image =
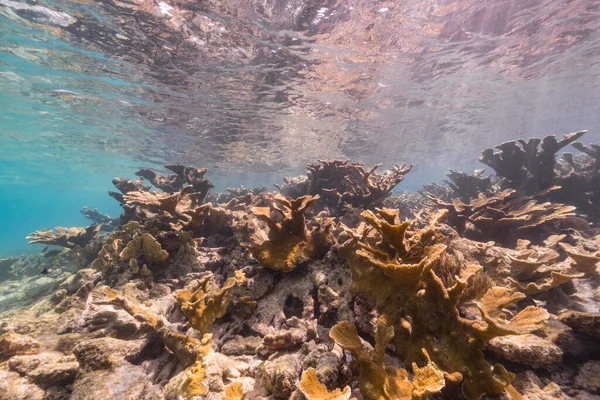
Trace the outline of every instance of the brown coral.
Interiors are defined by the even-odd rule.
[[[573,261],[572,266],[574,269],[583,273],[592,273],[596,271],[600,260],[600,251],[591,252],[586,250],[580,242],[577,246],[572,246],[566,243],[559,243],[559,245]],[[595,238],[597,242],[600,242],[600,235]]]
[[[555,168],[556,154],[563,148],[583,136],[587,131],[580,131],[565,135],[560,141],[552,134],[542,139],[533,138],[526,141],[522,139],[503,143],[495,147],[498,151],[491,149],[484,150],[479,160],[494,169],[497,176],[504,178],[507,182],[508,187],[519,188],[531,193],[546,189],[555,184]],[[541,149],[537,148],[541,145]]]
[[[369,352],[365,351],[356,330],[355,326],[346,322],[341,322],[332,328],[330,336],[340,346],[351,353],[359,367],[360,391],[366,400],[419,400],[440,392],[445,386],[445,375],[430,359],[426,351],[422,350],[427,362],[425,366],[421,368],[415,363],[412,364],[413,372],[413,378],[412,383],[408,378],[407,370],[400,368],[396,368],[384,362],[385,349],[390,340],[394,337],[394,328],[386,326],[383,322],[378,322],[375,338],[375,348]]]
[[[349,400],[351,395],[351,390],[347,385],[343,390],[337,389],[330,391],[318,379],[316,370],[313,368],[309,368],[303,372],[299,387],[301,391],[306,397],[309,400]]]
[[[587,231],[587,222],[577,215],[575,207],[557,203],[541,202],[536,199],[543,197],[557,188],[553,187],[532,196],[523,196],[513,189],[509,189],[496,193],[480,193],[478,198],[472,200],[467,204],[456,198],[451,204],[431,195],[430,199],[440,208],[448,210],[447,220],[462,235],[468,238],[481,241],[488,241],[492,240],[507,245],[515,244],[518,239],[531,238],[544,239],[559,230],[570,228]]]
[[[257,218],[265,222],[269,229],[267,240],[262,240],[256,234],[250,247],[251,254],[266,268],[288,272],[294,269],[295,265],[303,260],[317,258],[323,255],[332,239],[329,230],[331,221],[328,220],[311,231],[307,229],[304,213],[308,207],[318,200],[320,196],[304,196],[290,201],[280,195],[276,195],[274,204],[269,207],[255,207],[251,210]]]
[[[186,289],[177,291],[176,296],[178,302],[181,306],[183,312],[190,322],[191,326],[202,334],[208,333],[210,327],[216,319],[224,316],[231,301],[231,290],[236,284],[244,282],[245,279],[242,272],[238,271],[237,276],[228,279],[221,288],[216,288],[212,282],[212,276],[205,277],[197,281],[197,289],[193,291]]]
[[[407,173],[412,169],[412,165],[393,165],[391,169],[380,173],[376,172],[382,164],[378,164],[371,168],[366,168],[360,163],[351,163],[347,160],[334,160],[330,161],[320,160],[318,164],[307,165],[307,179],[299,184],[288,181],[287,186],[279,187],[282,193],[294,197],[305,195],[320,196],[322,203],[342,212],[346,207],[353,207],[364,209],[379,205],[404,178]]]
[[[102,226],[98,225],[94,225],[86,228],[72,227],[71,228],[57,227],[53,230],[49,229],[33,232],[25,238],[29,240],[29,244],[38,244],[55,245],[69,248],[73,248],[77,246],[83,247],[89,243]]]
[[[461,382],[464,393],[470,398],[476,398],[485,393],[499,393],[509,386],[514,376],[499,365],[491,366],[485,361],[482,351],[489,340],[496,336],[529,332],[537,327],[548,315],[544,310],[534,307],[528,307],[509,321],[499,317],[503,308],[525,296],[507,289],[491,288],[484,296],[480,307],[482,320],[468,320],[460,316],[458,310],[459,302],[468,284],[478,272],[478,268],[468,268],[452,287],[446,287],[434,271],[446,252],[446,246],[440,243],[443,238],[438,231],[436,219],[422,229],[408,231],[395,214],[384,210],[378,210],[379,216],[368,212],[364,213],[365,218],[378,234],[354,232],[351,239],[343,244],[340,253],[348,258],[352,272],[352,290],[366,295],[374,301],[382,318],[395,328],[396,334],[393,339],[397,349],[410,362],[423,360],[421,349],[425,349],[441,370],[445,372],[447,380],[455,384]]]

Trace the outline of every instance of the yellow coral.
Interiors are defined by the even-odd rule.
[[[408,374],[405,369],[393,367],[384,363],[385,348],[394,335],[394,328],[380,321],[377,325],[375,340],[375,347],[370,353],[363,350],[361,342],[354,325],[347,322],[341,322],[334,326],[330,332],[331,338],[344,349],[350,351],[359,366],[359,384],[361,393],[366,400],[419,400],[441,391],[445,385],[444,373],[430,360],[427,352],[423,349],[428,364],[421,369],[413,362],[413,383],[408,378]]]
[[[381,318],[394,328],[396,333],[392,339],[398,352],[409,362],[429,361],[429,356],[444,374],[448,383],[458,384],[462,382],[462,388],[467,398],[478,398],[484,394],[498,394],[508,388],[514,376],[499,365],[492,366],[487,363],[482,351],[494,336],[528,332],[537,328],[548,315],[545,311],[536,307],[528,307],[511,320],[500,318],[503,307],[523,297],[522,293],[500,292],[495,287],[488,290],[482,300],[482,320],[469,320],[459,316],[458,307],[468,285],[473,283],[480,269],[475,266],[464,268],[453,281],[453,285],[447,288],[434,271],[446,269],[438,265],[452,259],[446,255],[446,246],[436,226],[439,217],[432,218],[429,226],[409,231],[389,212],[378,210],[379,217],[369,211],[362,214],[376,232],[375,236],[361,232],[351,232],[352,238],[341,246],[339,253],[348,259],[352,274],[351,290],[364,294],[374,301]],[[423,348],[427,354],[424,359]]]
[[[327,220],[320,226],[309,232],[306,226],[304,213],[307,208],[319,199],[319,196],[304,196],[290,201],[279,195],[275,195],[275,203],[270,207],[256,207],[252,209],[255,216],[266,223],[269,229],[268,240],[262,241],[257,237],[254,238],[250,250],[254,257],[266,268],[288,272],[292,270],[302,260],[314,258],[321,256],[327,248],[327,243],[330,238],[329,227],[332,220]]]
[[[343,390],[337,389],[329,391],[325,385],[318,381],[316,370],[313,368],[309,368],[303,372],[299,387],[301,391],[306,397],[309,400],[346,400],[350,399],[351,393],[350,387],[346,386]]]
[[[531,295],[543,292],[571,281],[583,277],[584,273],[567,274],[554,271],[552,271],[549,277],[541,279],[535,282],[531,282],[524,284],[511,278],[508,278],[512,286],[517,290],[527,295]]]
[[[151,263],[154,262],[162,262],[169,256],[168,252],[164,250],[155,238],[149,233],[146,232],[141,234],[134,234],[133,238],[119,255],[122,261],[129,261],[130,259],[137,258],[142,255],[144,256],[144,260]]]
[[[585,273],[591,273],[596,271],[600,260],[600,251],[593,253],[585,250],[581,244],[575,247],[565,243],[559,243],[559,245],[567,254],[570,258],[574,261],[572,265],[575,270]]]
[[[182,311],[186,316],[190,322],[191,326],[202,334],[207,333],[210,327],[215,320],[224,316],[231,299],[231,295],[230,291],[238,282],[242,282],[246,278],[236,272],[236,277],[229,278],[221,288],[214,288],[211,284],[212,276],[205,277],[197,281],[199,287],[195,292],[185,289],[177,291],[176,296],[178,302],[181,306]]]
[[[210,334],[204,334],[202,340],[196,339],[178,332],[168,327],[168,322],[161,316],[153,314],[148,308],[127,298],[117,291],[108,287],[104,287],[104,292],[107,299],[110,303],[121,307],[130,314],[143,321],[152,327],[168,349],[185,365],[189,367],[185,370],[183,379],[178,389],[178,394],[185,399],[189,399],[200,396],[205,396],[208,392],[208,387],[203,383],[206,376],[206,371],[203,360],[208,355],[211,350],[209,343],[212,337]]]
[[[202,360],[198,360],[196,363],[185,371],[185,378],[179,390],[179,394],[185,399],[190,399],[199,396],[204,396],[208,394],[208,387],[204,384],[204,380],[206,377],[206,370]]]

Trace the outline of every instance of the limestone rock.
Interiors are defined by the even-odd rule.
[[[76,273],[70,276],[63,282],[59,285],[59,289],[63,289],[67,290],[68,294],[72,294],[76,292],[83,286],[89,282],[92,282],[100,277],[102,275],[99,271],[92,269],[81,269]]]
[[[246,363],[216,352],[210,352],[203,361],[206,369],[206,377],[204,381],[209,388],[210,391],[216,392],[220,392],[224,391],[226,384],[224,383],[242,377],[242,372],[250,371],[250,366]]]
[[[514,388],[520,393],[526,396],[527,400],[563,400],[565,397],[560,388],[556,383],[552,382],[545,384],[531,371],[526,371],[517,374],[513,383]]]
[[[554,344],[546,340],[532,334],[526,334],[522,335],[512,335],[494,338],[490,342],[488,348],[500,359],[531,366],[536,368],[561,362],[562,358],[562,350]]]
[[[224,354],[233,356],[246,355],[252,355],[256,354],[257,349],[262,343],[262,339],[257,336],[252,336],[244,337],[237,334],[233,339],[228,341],[222,346],[221,351]]]
[[[127,339],[135,335],[140,329],[140,322],[133,318],[130,314],[123,310],[114,308],[113,306],[107,305],[103,305],[99,306],[95,306],[94,310],[84,317],[84,326],[87,331],[93,332],[102,330],[108,335],[121,339]]]
[[[21,377],[18,373],[4,370],[0,370],[0,399],[15,400],[41,400],[45,399],[45,391],[25,378]]]
[[[37,354],[40,350],[41,344],[36,340],[27,336],[18,334],[11,331],[0,336],[0,357],[11,357],[17,355]]]
[[[280,357],[264,362],[262,372],[263,383],[273,396],[287,398],[296,390],[300,378],[301,366],[297,355],[293,354],[287,354]]]
[[[584,364],[579,371],[578,375],[575,378],[574,382],[576,387],[595,394],[600,394],[600,361],[589,361]]]
[[[120,366],[107,370],[97,370],[87,371],[80,374],[74,384],[71,400],[95,400],[118,399],[137,399],[142,400],[157,399],[161,399],[161,397],[142,368],[137,367],[124,361]]]
[[[83,370],[88,370],[109,369],[117,366],[121,364],[124,358],[128,359],[140,353],[143,344],[143,340],[131,341],[120,340],[108,337],[93,339],[82,341],[74,347],[73,351]]]
[[[28,377],[38,384],[42,384],[51,385],[72,383],[75,379],[79,365],[74,356],[65,356],[59,353],[43,353],[36,355],[25,355],[12,357],[9,361],[9,367],[10,369]]]
[[[566,325],[572,328],[574,331],[587,334],[596,338],[600,338],[600,313],[590,313],[574,311],[569,311],[559,315],[559,320]]]

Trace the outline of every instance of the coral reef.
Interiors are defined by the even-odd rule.
[[[491,191],[493,190],[493,185],[491,177],[484,177],[485,169],[477,170],[471,175],[456,170],[450,169],[450,172],[445,175],[450,179],[443,181],[454,191],[454,195],[461,198],[461,200],[468,202],[471,199],[477,197],[479,193]]]
[[[561,149],[574,142],[584,135],[588,131],[579,131],[564,136],[560,141],[552,134],[542,139],[534,138],[527,141],[523,140],[509,141],[496,146],[497,151],[488,148],[481,153],[480,161],[494,169],[497,176],[503,178],[507,187],[522,189],[527,192],[532,193],[549,188],[555,184],[556,175],[555,168],[557,154]]]
[[[329,220],[323,222],[309,232],[306,226],[304,213],[307,208],[319,200],[319,196],[305,196],[289,201],[280,195],[276,195],[272,207],[256,207],[251,210],[257,218],[265,222],[269,229],[266,240],[262,240],[257,234],[253,240],[250,250],[263,266],[272,269],[288,272],[294,269],[297,264],[309,259],[315,259],[324,255],[331,243],[330,229],[331,221]]]
[[[577,214],[575,207],[558,203],[544,202],[538,200],[553,190],[551,188],[532,196],[526,196],[513,189],[509,189],[492,193],[480,193],[476,199],[472,199],[469,203],[463,203],[460,199],[456,199],[450,204],[432,195],[430,197],[437,207],[448,210],[447,220],[463,236],[484,242],[492,240],[509,245],[515,245],[518,239],[534,237],[538,237],[538,242],[549,236],[556,231],[565,231],[572,229],[587,232],[589,227],[585,219]]]
[[[445,285],[435,271],[449,268],[446,264],[461,258],[454,250],[451,254],[437,225],[441,215],[436,216],[424,227],[409,232],[412,221],[400,222],[397,210],[380,209],[377,216],[368,210],[362,215],[378,234],[373,237],[373,231],[365,228],[357,232],[349,232],[352,237],[342,244],[341,254],[348,258],[352,272],[352,290],[365,294],[374,300],[381,318],[394,328],[390,337],[397,349],[408,362],[421,361],[423,348],[444,373],[449,385],[461,384],[462,390],[468,398],[477,398],[485,393],[500,393],[509,386],[514,377],[500,365],[491,366],[485,361],[482,351],[490,340],[497,336],[524,333],[536,330],[547,317],[546,310],[528,306],[510,320],[500,319],[503,309],[525,297],[508,289],[497,287],[490,288],[481,298],[479,319],[469,320],[460,316],[459,308],[464,299],[465,290],[482,267],[471,265],[462,267],[453,285],[449,287]]]
[[[39,244],[54,245],[69,248],[73,248],[77,246],[82,247],[86,246],[93,238],[99,230],[101,226],[98,225],[85,228],[72,227],[72,228],[57,227],[52,230],[48,229],[34,232],[26,237],[29,241],[30,244]]]
[[[349,161],[336,160],[328,161],[320,160],[318,164],[307,165],[307,178],[293,181],[287,181],[284,186],[278,186],[282,194],[294,198],[304,195],[319,196],[321,203],[329,207],[342,211],[347,207],[353,207],[363,209],[378,206],[404,178],[407,173],[412,169],[412,165],[393,165],[391,169],[381,172],[376,172],[382,164],[378,164],[369,169],[365,169],[364,165],[360,163],[349,163]]]
[[[85,212],[98,226],[37,232],[29,237],[32,242],[62,246],[36,254],[0,260],[6,270],[0,277],[0,398],[5,399],[229,399],[462,399],[497,398],[582,399],[597,396],[600,352],[600,231],[597,220],[595,179],[598,175],[598,146],[575,143],[582,132],[564,138],[510,142],[484,154],[497,175],[487,178],[478,170],[472,176],[451,170],[445,185],[431,184],[416,193],[390,193],[412,167],[398,165],[384,172],[345,161],[323,161],[308,167],[307,177],[288,179],[277,194],[262,188],[232,190],[212,198],[206,169],[175,165],[166,166],[173,174],[162,176],[149,169],[138,170],[139,179],[114,179],[115,193],[124,211],[117,221],[87,208]],[[558,150],[570,144],[584,153],[556,159]]]

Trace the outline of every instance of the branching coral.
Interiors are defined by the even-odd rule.
[[[355,326],[346,322],[340,322],[330,330],[330,337],[340,346],[351,353],[359,368],[359,383],[361,393],[366,400],[421,400],[439,392],[445,387],[445,378],[444,374],[429,357],[426,349],[422,350],[426,360],[426,365],[420,369],[416,363],[412,363],[413,375],[412,383],[408,377],[408,372],[404,369],[395,367],[384,363],[385,348],[394,335],[394,328],[386,326],[383,322],[378,322],[375,338],[375,348],[371,351],[365,351],[356,330]]]
[[[143,179],[134,180],[127,178],[115,178],[111,181],[115,187],[119,192],[108,191],[109,195],[118,201],[122,204],[124,203],[123,196],[128,193],[134,191],[147,191],[151,187],[143,185]]]
[[[491,191],[492,187],[492,182],[490,177],[483,177],[485,170],[477,170],[471,175],[456,170],[450,169],[450,173],[446,174],[450,181],[444,180],[449,187],[454,191],[455,195],[465,201],[469,201],[469,199],[477,197],[479,193]]]
[[[141,169],[137,174],[141,176],[140,180],[120,179],[114,178],[113,183],[123,193],[114,196],[121,202],[124,212],[121,216],[121,222],[153,220],[172,225],[172,229],[179,230],[184,229],[195,230],[199,228],[211,208],[209,203],[203,204],[210,190],[213,186],[211,182],[203,176],[208,170],[176,164],[164,166],[176,174],[168,176],[158,176],[155,172],[148,169]],[[157,188],[162,189],[165,193],[149,191],[150,187],[142,185],[145,177]]]
[[[343,390],[337,389],[329,391],[325,385],[319,382],[315,368],[309,368],[303,372],[299,387],[301,391],[306,397],[309,400],[349,400],[351,395],[351,390],[347,385]]]
[[[583,277],[584,273],[577,273],[569,268],[565,263],[559,263],[560,254],[551,248],[539,246],[531,246],[529,242],[521,240],[518,244],[520,249],[508,254],[508,257],[511,262],[511,276],[506,279],[514,289],[528,295],[532,295],[547,291],[553,288],[576,279]],[[566,245],[559,240],[564,239],[565,235],[557,236],[543,243],[548,246],[554,243],[560,246]]]
[[[532,194],[555,185],[555,170],[556,154],[563,148],[583,136],[587,131],[579,131],[564,136],[560,141],[553,135],[547,136],[543,139],[535,138],[526,141],[522,139],[503,143],[495,147],[498,151],[491,149],[484,150],[479,160],[496,171],[496,175],[505,179],[508,187],[523,189]]]
[[[135,173],[136,175],[146,179],[152,183],[152,185],[168,193],[174,193],[182,189],[183,185],[191,185],[194,192],[201,193],[202,197],[205,197],[213,186],[211,182],[203,177],[208,170],[204,168],[197,168],[180,164],[169,164],[164,167],[175,173],[167,176],[162,176],[149,169],[142,169]]]
[[[212,207],[211,203],[198,204],[199,199],[195,197],[196,193],[191,191],[193,187],[187,186],[180,192],[172,194],[168,194],[153,192],[146,192],[136,191],[128,193],[124,197],[125,205],[139,207],[139,213],[143,220],[150,220],[159,221],[168,225],[172,229],[177,231],[182,230],[188,230],[196,232],[202,229],[204,222],[208,217]]]
[[[29,240],[29,244],[38,244],[55,245],[69,248],[73,248],[77,246],[83,247],[88,244],[99,230],[101,225],[95,225],[86,228],[70,227],[72,228],[56,227],[54,230],[48,229],[32,233],[25,238]]]
[[[197,288],[193,291],[186,289],[177,291],[176,296],[178,302],[181,306],[182,311],[186,316],[190,322],[191,326],[202,334],[208,333],[210,327],[216,319],[224,316],[231,301],[231,289],[238,284],[244,283],[245,279],[243,275],[240,271],[236,271],[236,276],[228,279],[221,288],[215,287],[212,276],[205,277],[197,281]]]
[[[118,266],[121,262],[126,262],[133,271],[137,274],[141,269],[147,274],[148,271],[146,265],[140,269],[138,262],[151,264],[164,262],[170,254],[162,247],[155,237],[149,232],[144,230],[143,226],[137,222],[133,221],[122,226],[122,230],[113,233],[106,242],[99,253],[97,258],[92,262],[91,266],[106,273],[110,270]]]
[[[587,230],[587,222],[577,215],[575,207],[556,203],[538,201],[537,196],[543,196],[554,189],[551,188],[534,196],[523,196],[513,189],[509,189],[496,193],[482,193],[467,204],[456,198],[452,203],[447,203],[434,196],[429,196],[437,207],[448,210],[447,220],[462,235],[471,239],[483,241],[494,241],[505,244],[514,244],[518,239],[535,235],[538,240],[542,239],[554,233],[571,228],[582,230]]]
[[[307,174],[308,180],[300,183],[299,192],[305,195],[320,196],[321,203],[333,208],[342,210],[346,207],[354,207],[364,209],[379,205],[404,178],[411,169],[413,165],[393,165],[391,169],[380,173],[375,171],[383,164],[378,164],[370,169],[365,169],[363,164],[340,160],[326,161],[321,160],[318,164],[307,165]],[[286,187],[280,187],[281,193],[292,193],[290,189]],[[288,186],[296,183],[290,182]]]
[[[320,196],[305,196],[289,201],[280,195],[276,195],[274,204],[269,207],[255,207],[251,210],[257,218],[265,222],[269,229],[267,240],[263,240],[256,234],[249,250],[259,261],[266,268],[288,272],[294,269],[295,265],[303,260],[321,257],[327,249],[332,239],[330,232],[330,220],[325,221],[311,231],[307,229],[304,213],[308,207],[318,200]]]
[[[397,350],[408,362],[423,361],[421,348],[425,350],[444,373],[447,384],[454,385],[462,382],[462,390],[468,398],[478,398],[483,394],[497,394],[508,388],[514,376],[498,364],[492,367],[485,361],[482,351],[490,340],[496,336],[525,333],[537,329],[539,324],[548,317],[546,311],[536,307],[527,307],[510,320],[501,318],[504,307],[523,298],[523,294],[502,288],[490,288],[482,298],[480,308],[481,320],[469,320],[460,316],[458,308],[461,297],[480,269],[474,267],[466,268],[451,287],[446,287],[434,271],[442,268],[438,264],[450,258],[444,256],[447,250],[437,226],[438,216],[427,226],[421,229],[409,231],[407,222],[401,224],[396,213],[386,210],[378,210],[378,215],[366,211],[363,216],[376,232],[365,229],[350,233],[351,239],[343,243],[339,253],[348,259],[352,273],[352,290],[365,295],[374,301],[381,318],[394,328],[393,342]]]
[[[211,335],[207,334],[200,340],[184,335],[169,327],[169,323],[161,316],[154,314],[147,308],[129,299],[112,289],[106,287],[104,291],[107,297],[107,301],[111,304],[119,306],[133,316],[148,324],[155,332],[168,349],[187,367],[178,389],[178,394],[185,399],[189,399],[199,396],[205,396],[208,392],[208,387],[204,384],[204,380],[206,373],[203,360],[211,350],[209,343]]]
[[[600,250],[594,251],[589,251],[585,249],[582,243],[578,243],[577,246],[572,246],[566,243],[559,243],[559,245],[573,261],[572,266],[574,269],[583,273],[591,273],[596,272],[600,258]],[[596,243],[600,243],[600,234],[595,237]]]
[[[92,208],[88,207],[83,207],[79,210],[84,216],[86,218],[92,221],[96,225],[103,224],[101,225],[106,226],[109,228],[115,228],[118,224],[118,218],[113,218],[97,209]]]

